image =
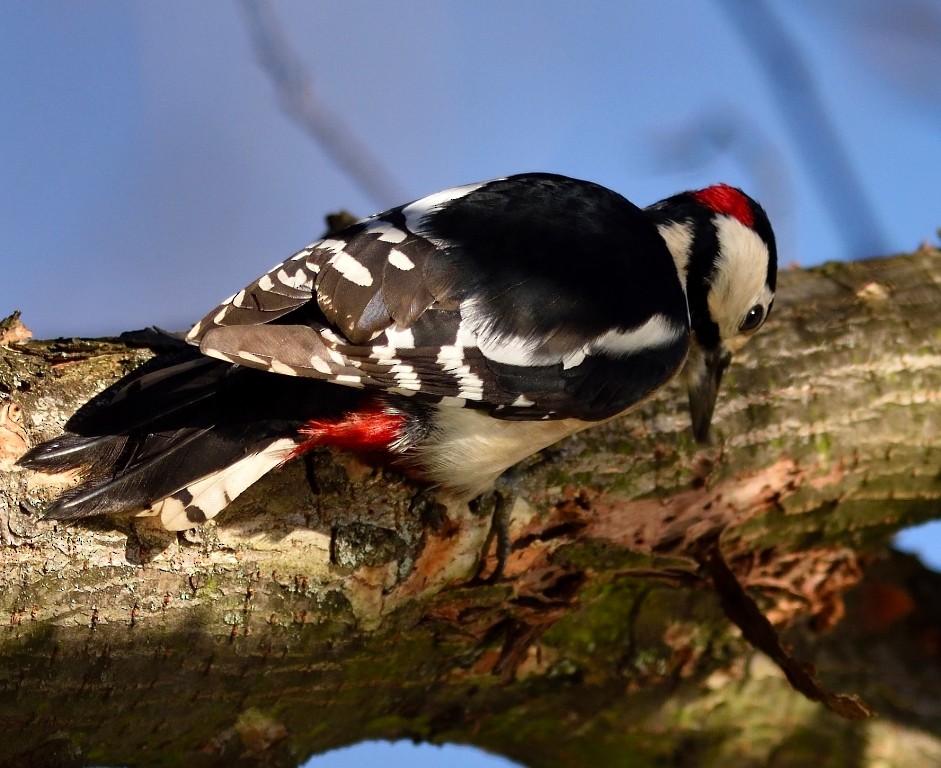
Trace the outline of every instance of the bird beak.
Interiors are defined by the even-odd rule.
[[[722,377],[731,360],[731,354],[720,346],[712,350],[705,350],[694,344],[690,352],[686,367],[686,373],[693,432],[697,442],[708,443],[711,422]]]

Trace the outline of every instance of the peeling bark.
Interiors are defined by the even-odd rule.
[[[941,513],[941,254],[927,250],[908,256],[785,272],[770,322],[731,367],[716,415],[716,445],[704,451],[692,444],[683,394],[671,386],[642,410],[551,447],[524,463],[511,522],[512,553],[499,583],[473,581],[490,525],[486,505],[466,510],[381,468],[326,451],[277,470],[247,492],[215,523],[179,537],[142,520],[108,520],[70,528],[37,520],[37,514],[55,490],[44,478],[11,467],[27,445],[54,435],[77,405],[152,354],[120,340],[5,341],[0,350],[0,597],[0,725],[11,738],[0,741],[0,761],[12,764],[294,765],[311,754],[366,738],[409,738],[477,744],[531,766],[738,765],[926,766],[941,763],[941,595],[939,576],[884,548],[894,530]],[[801,659],[814,662],[828,687],[862,695],[880,714],[863,724],[844,721],[794,692],[776,667],[751,648],[725,616],[702,546],[707,541]]]

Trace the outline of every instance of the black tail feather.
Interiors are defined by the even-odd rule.
[[[181,430],[174,434],[149,435],[140,445],[129,445],[133,450],[133,455],[120,455],[109,474],[89,479],[75,491],[65,494],[46,511],[44,518],[62,520],[73,520],[102,514],[139,512],[147,509],[156,502],[182,489],[195,480],[229,465],[246,454],[246,445],[219,435],[211,429],[197,429]],[[156,440],[162,444],[159,450],[145,444]],[[260,449],[250,445],[249,452]]]
[[[349,409],[360,396],[356,391],[316,381],[275,375],[239,367],[185,350],[156,359],[130,374],[81,408],[66,425],[68,433],[33,448],[18,462],[23,467],[49,473],[79,470],[82,483],[65,493],[45,512],[48,519],[71,520],[100,514],[140,512],[171,496],[184,497],[192,483],[221,471],[286,437],[293,438],[304,421]]]
[[[66,433],[56,438],[37,445],[19,459],[18,464],[25,468],[52,474],[82,468],[94,472],[96,467],[109,467],[124,448],[128,437],[121,435],[106,435],[90,437],[70,433]]]
[[[66,424],[66,430],[84,435],[96,435],[129,431],[144,428],[153,431],[159,430],[163,425],[174,426],[174,417],[183,411],[181,424],[200,416],[197,404],[216,398],[227,377],[237,374],[237,369],[226,363],[199,355],[187,349],[183,354],[176,353],[156,359],[137,369],[82,407]],[[211,407],[204,415],[211,416]]]

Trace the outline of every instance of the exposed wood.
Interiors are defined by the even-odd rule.
[[[0,727],[0,761],[142,765],[295,765],[310,754],[366,738],[412,738],[477,744],[533,766],[740,765],[926,766],[941,763],[941,583],[908,558],[888,557],[885,543],[898,527],[941,515],[941,254],[926,249],[914,255],[784,272],[772,319],[731,368],[717,412],[715,447],[699,451],[690,440],[684,395],[673,386],[641,411],[543,451],[519,473],[520,497],[512,511],[512,554],[499,584],[471,583],[489,527],[486,505],[472,513],[349,456],[321,454],[278,470],[241,497],[217,524],[178,538],[140,521],[116,520],[71,529],[36,520],[52,489],[42,478],[11,467],[29,443],[52,436],[78,404],[151,354],[117,340],[12,341],[0,349],[0,618]],[[833,689],[862,695],[880,714],[863,724],[844,721],[794,692],[774,665],[753,651],[725,616],[702,560],[702,543],[717,538],[723,560],[777,628]]]

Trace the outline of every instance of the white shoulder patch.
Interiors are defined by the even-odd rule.
[[[477,345],[486,358],[499,363],[516,366],[546,366],[561,363],[566,370],[576,367],[582,363],[587,356],[599,354],[616,357],[625,357],[643,350],[670,346],[688,333],[687,325],[678,325],[662,314],[655,314],[640,326],[626,330],[612,329],[563,354],[546,352],[543,338],[493,334],[485,329],[477,333]],[[465,301],[461,308],[463,314],[474,318],[474,307],[471,301]]]
[[[661,313],[650,317],[644,324],[627,331],[612,330],[595,338],[585,347],[589,354],[599,352],[607,353],[616,357],[625,357],[645,349],[655,349],[671,345],[688,332],[686,328],[677,326]]]
[[[743,225],[731,216],[718,216],[716,221],[720,250],[711,287],[707,299],[710,315],[719,327],[721,338],[727,343],[739,334],[738,328],[748,310],[757,303],[766,308],[774,297],[766,285],[769,260],[768,249],[761,237],[752,229]]]

